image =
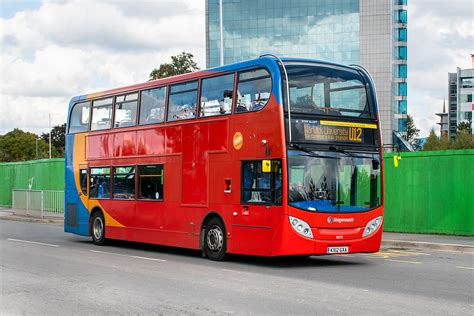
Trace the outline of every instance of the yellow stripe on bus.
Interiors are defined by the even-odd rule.
[[[320,123],[321,125],[334,126],[353,127],[368,128],[373,129],[377,129],[377,125],[375,124],[359,123],[349,122],[331,121],[321,120]]]

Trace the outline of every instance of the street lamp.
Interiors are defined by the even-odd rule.
[[[42,138],[38,137],[37,137],[35,141],[36,145],[36,160],[38,160],[38,141]]]
[[[223,66],[224,64],[224,48],[223,29],[223,1],[221,0],[219,2],[219,14],[220,32],[220,66]]]
[[[49,113],[49,159],[51,159],[52,155],[51,137],[51,113]]]

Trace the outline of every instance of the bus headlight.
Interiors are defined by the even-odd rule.
[[[290,216],[289,215],[289,220],[292,227],[297,233],[305,237],[312,238],[313,238],[313,236],[312,231],[310,227],[306,222],[294,217]]]
[[[382,216],[380,216],[370,221],[369,222],[366,226],[364,230],[363,237],[364,237],[368,236],[372,234],[381,226],[382,222]]]

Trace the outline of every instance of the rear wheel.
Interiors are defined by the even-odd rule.
[[[217,218],[212,218],[206,226],[205,232],[204,245],[204,249],[205,253],[210,260],[221,261],[225,259],[226,255],[226,250],[227,244],[225,228],[221,220]]]
[[[103,245],[106,243],[105,234],[105,223],[103,215],[101,212],[95,212],[92,217],[91,222],[91,233],[94,244],[99,245]]]

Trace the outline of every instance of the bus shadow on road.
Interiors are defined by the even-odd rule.
[[[318,267],[328,267],[326,268],[344,266],[366,265],[367,261],[353,260],[356,258],[346,258],[339,256],[294,256],[272,257],[260,257],[252,256],[232,255],[228,260],[232,262],[244,265],[262,266],[274,268],[295,268]]]
[[[161,245],[152,244],[135,242],[119,240],[107,240],[106,245],[102,246],[95,246],[91,240],[88,240],[76,240],[77,243],[90,244],[92,248],[90,250],[103,250],[103,251],[115,249],[120,250],[131,250],[142,251],[147,253],[151,256],[153,254],[157,255],[160,254],[181,256],[185,256],[191,258],[201,258],[201,251],[199,250],[190,249],[173,247]]]
[[[322,267],[333,267],[346,266],[365,265],[370,264],[365,260],[357,260],[361,258],[350,257],[342,255],[321,256],[293,256],[271,257],[262,257],[246,255],[228,255],[225,262],[241,265],[248,265],[275,268],[289,268]],[[206,264],[210,262],[206,258],[202,258],[202,251],[198,250],[143,243],[118,240],[108,240],[106,247],[95,247],[90,240],[76,240],[75,242],[86,244],[90,244],[96,250],[111,251],[112,249],[121,250],[132,250],[145,252],[141,256],[155,256],[160,254],[183,258],[198,259]]]

